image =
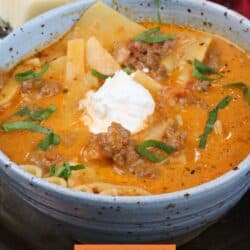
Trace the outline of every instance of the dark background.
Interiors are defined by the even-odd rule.
[[[212,226],[203,233],[198,237],[185,245],[177,249],[180,250],[250,250],[250,192],[248,192],[238,204],[235,208],[234,208],[225,216],[219,220],[216,224]],[[36,250],[36,249],[29,247],[28,243],[14,235],[9,232],[0,226],[0,250]],[[64,249],[61,247],[58,249],[53,250],[72,250],[70,249]]]

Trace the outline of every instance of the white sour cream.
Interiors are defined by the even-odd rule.
[[[146,125],[147,119],[154,111],[155,107],[155,103],[149,91],[135,81],[128,74],[121,70],[115,73],[113,77],[108,78],[105,82],[96,92],[90,91],[87,93],[86,98],[80,101],[80,108],[84,109],[83,122],[88,126],[90,131],[95,134],[99,133],[106,132],[111,123],[114,122],[120,123],[123,127],[127,129],[132,133],[140,132]]]

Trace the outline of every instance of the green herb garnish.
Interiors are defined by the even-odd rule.
[[[137,148],[137,152],[142,156],[153,162],[160,162],[164,160],[165,160],[166,157],[159,156],[154,153],[149,151],[148,148],[156,148],[161,150],[168,154],[170,154],[174,152],[175,150],[176,149],[169,145],[168,145],[161,141],[155,140],[146,140],[139,144]]]
[[[31,112],[30,119],[34,121],[38,121],[40,122],[47,119],[56,111],[56,107],[54,105],[50,105],[45,109],[37,110],[32,113]]]
[[[155,3],[157,7],[157,18],[159,23],[161,23],[161,17],[160,12],[161,0],[155,0]]]
[[[55,169],[56,165],[54,164],[52,165],[51,165],[49,174],[51,175],[49,176],[54,176],[56,171],[56,167]]]
[[[208,120],[207,120],[205,128],[203,133],[200,137],[200,140],[199,147],[204,149],[206,146],[207,138],[209,134],[213,131],[214,125],[217,119],[218,113],[218,112],[220,109],[224,109],[230,102],[232,99],[232,97],[231,96],[227,96],[217,104],[217,105],[213,110],[209,112],[208,116]]]
[[[12,116],[18,116],[22,117],[23,116],[30,115],[31,111],[28,107],[24,107],[22,108]]]
[[[241,88],[243,90],[243,94],[249,106],[250,104],[250,86],[242,82],[237,82],[235,83],[231,83],[223,85],[223,87],[232,88]]]
[[[21,109],[16,113],[15,112],[14,116],[24,116],[28,115],[30,116],[26,119],[22,121],[8,122],[6,122],[1,125],[4,131],[6,132],[10,132],[20,130],[27,130],[41,133],[47,135],[39,144],[38,147],[43,150],[47,150],[50,145],[57,145],[60,143],[60,139],[59,135],[55,134],[52,130],[44,127],[38,124],[37,122],[40,122],[48,118],[56,109],[56,107],[52,105],[51,104],[48,108],[40,110],[33,112],[30,109],[26,107]]]
[[[47,119],[56,111],[56,107],[54,105],[50,105],[45,109],[40,109],[33,111],[32,111],[27,107],[22,108],[12,116],[19,116],[21,117],[29,115],[29,117],[24,121],[36,121],[40,122]]]
[[[47,128],[41,126],[37,124],[33,123],[29,121],[17,121],[15,122],[6,122],[2,124],[2,127],[5,132],[10,132],[20,130],[28,130],[41,133],[47,135],[51,133],[51,130]]]
[[[127,73],[128,75],[132,74],[132,69],[128,66],[124,68],[123,67],[123,71]]]
[[[222,75],[220,73],[209,67],[200,62],[199,60],[195,59],[194,61],[194,65],[193,74],[197,79],[205,81],[212,81],[217,79],[221,77]],[[217,75],[217,77],[212,78],[205,75]]]
[[[92,75],[100,79],[105,80],[110,77],[113,77],[114,75],[115,74],[110,75],[106,75],[101,73],[94,69],[92,69],[91,72]],[[128,74],[129,76],[132,72],[132,69],[128,66],[122,69],[122,70]]]
[[[105,80],[110,77],[112,77],[112,75],[106,75],[101,73],[94,69],[92,69],[91,72],[92,75],[100,79]]]
[[[56,172],[55,167],[55,165],[52,165],[50,169],[50,175],[52,176],[64,178],[67,181],[70,176],[72,171],[80,170],[85,168],[86,167],[82,164],[75,165],[71,166],[70,165],[69,163],[63,163],[63,164]]]
[[[38,146],[41,149],[45,151],[46,150],[50,147],[49,146],[53,145],[57,145],[60,144],[61,139],[60,139],[59,135],[56,134],[52,132],[53,133],[48,134],[46,138],[41,141]]]
[[[47,61],[43,66],[40,72],[36,72],[33,70],[29,70],[24,72],[18,73],[15,75],[15,78],[16,80],[21,82],[24,81],[37,79],[43,76],[43,75],[49,68],[49,64]]]
[[[133,40],[134,41],[138,41],[148,43],[160,43],[168,40],[172,40],[174,37],[173,35],[169,35],[155,34],[158,33],[160,30],[160,26],[156,26],[156,27],[150,29],[136,36]]]

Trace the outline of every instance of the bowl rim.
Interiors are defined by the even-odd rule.
[[[209,191],[214,190],[221,188],[221,186],[225,187],[242,178],[247,177],[249,178],[248,189],[250,188],[250,154],[233,169],[218,177],[210,181],[190,188],[172,192],[160,194],[155,194],[144,196],[121,196],[99,195],[85,192],[77,191],[69,188],[56,185],[57,184],[50,183],[42,178],[37,177],[22,169],[18,165],[13,162],[4,154],[0,150],[0,165],[2,161],[4,166],[3,168],[7,175],[12,177],[16,177],[20,184],[27,188],[28,184],[32,184],[31,186],[38,190],[39,189],[44,192],[47,192],[61,198],[63,197],[68,200],[73,200],[77,199],[78,201],[86,199],[93,202],[117,203],[121,203],[132,204],[139,202],[145,204],[149,204],[153,202],[157,202],[176,201],[180,199],[185,200],[189,199],[193,199],[201,197]]]
[[[148,195],[149,196],[120,196],[98,195],[79,191],[75,191],[69,188],[62,187],[48,182],[41,178],[36,177],[18,167],[18,165],[13,162],[0,150],[0,163],[7,167],[3,167],[3,171],[7,173],[7,176],[14,177],[18,180],[20,185],[26,185],[27,183],[31,183],[42,191],[50,193],[57,197],[73,200],[78,199],[78,201],[82,200],[86,200],[94,202],[119,203],[133,204],[138,201],[144,204],[148,204],[154,202],[170,201],[182,199],[187,199],[184,195],[189,195],[193,198],[200,198],[207,190],[214,190],[219,187],[231,183],[244,176],[249,176],[250,172],[250,153],[246,158],[241,161],[237,167],[237,172],[233,169],[210,181],[190,188],[168,193]],[[250,20],[238,13],[225,7],[210,1],[205,1],[207,7],[211,9],[211,7],[219,9],[222,13],[226,11],[236,19],[244,19],[247,26],[250,27]],[[47,13],[50,14],[60,9],[66,9],[78,4],[76,3],[70,3],[54,9],[42,15],[45,20]],[[39,16],[33,19],[22,26],[23,28],[27,25],[35,23],[39,18]],[[196,4],[202,4],[192,0],[178,0],[181,2]],[[87,4],[92,1],[86,1]],[[250,180],[248,186],[250,189]],[[134,1],[128,1],[131,3]],[[37,25],[39,25],[38,21]]]

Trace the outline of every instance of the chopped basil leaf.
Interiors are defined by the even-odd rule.
[[[39,146],[39,148],[45,151],[46,150],[50,147],[48,146],[54,145],[58,145],[60,142],[61,141],[59,135],[58,135],[54,133],[49,133],[51,134],[47,135],[47,137],[40,142],[38,146]]]
[[[53,105],[49,105],[46,109],[38,110],[33,112],[30,117],[33,121],[40,121],[40,122],[47,119],[48,118],[56,111],[56,107]]]
[[[221,74],[217,72],[213,69],[205,65],[198,60],[196,58],[194,61],[194,65],[197,70],[201,73],[204,74],[216,74],[220,75]]]
[[[6,122],[2,124],[2,127],[5,132],[10,132],[18,130],[28,130],[37,132],[48,135],[49,134],[51,133],[51,130],[34,123],[27,121],[17,121],[15,122]]]
[[[15,75],[15,79],[18,81],[24,81],[36,79],[42,77],[45,72],[49,69],[49,64],[47,61],[43,66],[40,72],[36,72],[33,70],[29,70],[24,72],[18,73]]]
[[[109,77],[112,77],[112,75],[106,75],[99,72],[94,69],[92,69],[91,72],[92,75],[100,79],[105,80]]]
[[[69,180],[67,179],[69,178],[71,174],[71,170],[69,164],[67,163],[64,164],[65,168],[64,166],[63,176],[62,176],[65,180]]]
[[[155,33],[160,31],[160,26],[155,26],[157,27],[154,27],[150,29],[149,29],[146,31],[136,36],[133,40],[136,41],[141,41],[147,37],[153,35]]]
[[[14,116],[23,116],[28,115],[30,116],[26,119],[22,121],[8,122],[3,123],[1,126],[5,132],[8,132],[20,130],[26,130],[38,132],[47,135],[39,144],[38,147],[42,149],[43,150],[47,150],[50,145],[57,145],[60,143],[60,139],[59,135],[55,134],[52,130],[44,127],[38,124],[37,122],[40,122],[48,118],[52,113],[56,111],[56,107],[52,105],[51,104],[48,108],[40,110],[33,112],[28,108],[26,107],[21,109],[21,110],[14,114]]]
[[[137,148],[137,152],[142,156],[153,162],[160,162],[164,160],[165,158],[166,157],[159,156],[154,153],[149,151],[148,148],[156,148],[161,150],[168,154],[170,154],[174,152],[175,150],[172,146],[168,145],[161,141],[153,140],[146,140],[139,144]]]
[[[156,36],[151,36],[144,39],[143,42],[148,43],[159,43],[164,42],[168,40],[171,40],[175,37],[172,35],[154,35]]]
[[[57,177],[62,177],[64,174],[65,164],[67,163],[65,163],[55,172],[54,176]]]
[[[79,170],[84,169],[84,165],[82,164],[77,164],[79,165],[71,166],[70,165],[70,169],[73,171],[75,171]]]
[[[219,102],[215,109],[223,109],[231,102],[232,98],[231,96],[229,96],[225,97],[222,101]]]
[[[134,41],[139,41],[147,43],[158,43],[163,42],[168,40],[172,40],[174,37],[173,35],[155,34],[156,33],[160,31],[160,26],[156,26],[156,27],[150,29],[136,36],[133,40]]]
[[[210,78],[206,76],[199,71],[195,68],[194,70],[193,68],[193,74],[196,78],[197,79],[204,81],[211,81],[216,80],[214,78]]]
[[[223,87],[233,88],[237,87],[235,88],[242,88],[243,90],[243,94],[249,106],[250,104],[250,86],[242,82],[237,82],[235,83],[231,83],[223,85]]]
[[[155,0],[155,3],[157,7],[157,14],[158,22],[161,23],[161,17],[160,12],[161,0]]]
[[[31,113],[30,109],[27,107],[23,107],[25,108],[22,108],[12,116],[20,116],[20,117],[28,115]]]
[[[52,173],[54,171],[54,174],[52,176],[60,177],[66,179],[64,180],[68,180],[68,179],[70,176],[73,170],[74,171],[83,169],[86,167],[82,164],[79,164],[74,166],[70,166],[70,164],[68,163],[63,163],[63,165],[56,171],[55,172],[52,168],[54,168],[54,165],[51,166],[51,170],[50,172]]]
[[[15,79],[18,81],[23,81],[32,79],[32,76],[34,72],[33,70],[29,70],[21,73],[18,73],[15,75]]]
[[[51,165],[49,174],[51,175],[49,176],[54,176],[56,171],[55,164]]]
[[[91,73],[92,75],[100,79],[105,80],[110,77],[113,77],[114,75],[115,74],[110,75],[106,75],[99,72],[93,69],[92,68]],[[132,72],[132,69],[131,68],[127,66],[128,67],[123,68],[123,71],[127,73],[129,76]]]
[[[25,121],[38,121],[40,122],[47,119],[50,115],[56,111],[56,107],[53,105],[49,105],[48,108],[44,109],[40,109],[33,112],[27,107],[22,108],[12,116],[21,116],[19,117],[30,115]]]
[[[206,146],[207,138],[209,134],[213,131],[214,125],[217,119],[218,113],[218,112],[220,109],[224,109],[230,102],[232,99],[232,97],[231,96],[227,96],[217,104],[217,105],[213,110],[209,112],[208,116],[208,120],[207,120],[205,128],[203,133],[200,137],[200,141],[199,146],[201,148],[205,148]]]
[[[132,69],[128,66],[124,68],[123,67],[123,71],[127,73],[129,76],[132,72]]]
[[[200,60],[195,59],[194,61],[194,65],[193,74],[197,79],[205,81],[212,81],[217,79],[221,77],[221,74],[213,69],[208,67],[199,61]],[[207,75],[217,75],[217,77],[213,77],[213,78],[206,76]]]

